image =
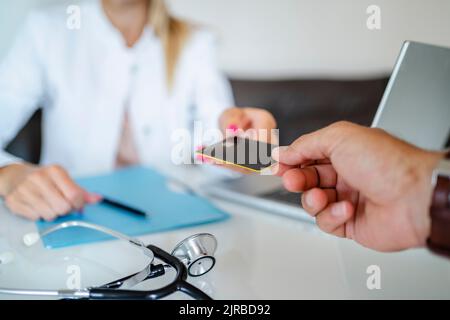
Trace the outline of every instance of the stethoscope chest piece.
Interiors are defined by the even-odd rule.
[[[189,275],[193,277],[199,277],[209,272],[215,266],[215,261],[214,254],[217,248],[217,240],[213,235],[205,233],[194,235],[180,242],[172,252],[172,255],[177,258],[186,265]]]

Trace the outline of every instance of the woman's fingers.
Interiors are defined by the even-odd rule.
[[[50,204],[45,197],[41,195],[47,190],[42,190],[35,185],[31,181],[27,181],[27,183],[19,187],[17,191],[17,194],[20,198],[22,202],[26,204],[34,210],[41,217],[47,221],[54,220],[58,215],[56,211],[52,208]]]
[[[319,228],[323,231],[327,233],[332,234],[339,237],[346,237],[345,229],[345,225],[348,221],[352,219],[354,214],[354,208],[353,204],[348,201],[342,201],[338,202],[330,203],[324,210],[317,214],[316,218],[316,222]]]
[[[244,116],[245,118],[249,119],[249,120],[251,124],[251,128],[256,129],[262,129],[271,130],[276,128],[277,124],[275,119],[272,114],[268,111],[264,109],[258,108],[243,108]]]
[[[15,203],[31,208],[32,212],[38,215],[39,217],[44,219],[48,221],[53,220],[57,215],[56,213],[40,195],[30,184],[24,184],[19,187],[13,194],[10,201],[12,203],[11,207],[14,207]],[[21,214],[22,212],[15,211],[13,212]],[[28,209],[25,215],[29,215]]]
[[[258,108],[230,108],[223,113],[219,120],[220,126],[227,137],[236,135],[255,140],[276,143],[278,139],[272,129],[276,129],[276,121],[272,114],[266,110]]]
[[[5,198],[5,203],[7,208],[12,212],[27,219],[34,221],[36,221],[41,218],[39,214],[31,207],[25,203],[21,201],[14,195],[10,195]]]
[[[69,201],[67,201],[61,191],[57,187],[51,179],[46,175],[41,173],[36,177],[31,179],[31,182],[35,184],[39,191],[40,196],[44,199],[58,216],[67,214],[73,209]]]
[[[80,187],[74,182],[63,168],[56,166],[41,168],[29,172],[26,176],[6,197],[6,204],[11,211],[18,214],[33,220],[40,218],[50,221],[53,220],[59,216],[64,215],[70,212],[74,209],[79,210],[87,203],[97,203],[100,199],[98,196],[89,194]]]
[[[266,110],[258,108],[244,108],[243,110],[247,119],[249,119],[249,125],[246,129],[245,136],[251,139],[261,141],[278,145],[278,135],[274,130],[277,126],[276,120],[270,112]]]
[[[70,203],[72,208],[79,210],[83,208],[85,204],[85,191],[73,181],[67,172],[62,168],[58,166],[52,166],[48,168],[48,172],[52,180],[63,194],[65,199]]]
[[[85,202],[89,204],[95,204],[103,200],[103,196],[97,194],[86,192],[85,191],[84,198]]]
[[[246,115],[243,109],[237,108],[230,108],[225,111],[220,117],[219,122],[221,128],[223,132],[230,131],[233,133],[240,129],[244,130],[250,127],[251,121]]]

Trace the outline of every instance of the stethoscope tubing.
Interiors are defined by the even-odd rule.
[[[97,300],[102,300],[106,299],[115,300],[157,300],[162,299],[178,291],[182,292],[197,300],[212,300],[212,298],[202,291],[186,281],[188,274],[186,266],[179,260],[175,257],[166,252],[160,248],[153,245],[150,245],[146,247],[153,251],[156,258],[166,263],[176,270],[176,276],[174,281],[166,286],[155,290],[147,291],[124,290],[118,289],[120,290],[101,288],[90,288],[90,299]]]
[[[95,230],[106,234],[112,237],[128,242],[134,246],[141,249],[146,256],[153,260],[153,252],[147,248],[143,242],[138,239],[130,237],[126,235],[116,231],[99,225],[88,223],[81,221],[67,221],[69,222],[64,222],[55,226],[51,227],[40,233],[40,237],[42,238],[56,231],[63,229],[76,227],[80,227]]]
[[[89,299],[94,300],[160,300],[178,291],[182,292],[197,300],[212,300],[212,298],[202,291],[186,281],[188,275],[186,267],[182,262],[160,248],[152,245],[147,246],[147,248],[153,251],[156,258],[166,263],[176,270],[176,276],[174,281],[166,286],[155,290],[147,291],[125,290],[120,289],[104,288],[109,285],[97,288],[89,288]],[[164,274],[164,266],[160,265],[158,266],[154,266],[155,274],[158,273],[154,277],[159,276]],[[125,278],[115,281],[118,282],[126,280],[128,278]],[[114,284],[113,282],[108,285]]]

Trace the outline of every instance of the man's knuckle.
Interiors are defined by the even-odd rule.
[[[27,181],[31,182],[36,183],[40,182],[45,176],[45,172],[41,170],[38,170],[32,173],[27,176]]]
[[[331,127],[343,129],[343,128],[347,128],[352,125],[351,124],[351,123],[345,120],[341,120],[339,121],[338,121],[331,125]]]
[[[59,173],[60,173],[64,170],[63,169],[60,165],[55,164],[51,164],[53,165],[50,165],[45,168],[47,172],[54,174]]]

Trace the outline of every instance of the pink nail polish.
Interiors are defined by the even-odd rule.
[[[229,130],[230,130],[234,133],[236,133],[238,131],[239,127],[235,124],[231,124],[226,128]]]
[[[94,204],[98,202],[102,201],[103,197],[102,195],[95,193],[88,193],[85,198],[85,202],[89,204]]]
[[[196,154],[196,159],[202,162],[203,163],[207,162],[205,161],[205,157],[202,155],[198,154],[197,156]]]
[[[209,164],[214,162],[209,158],[202,155],[197,155],[196,158],[204,164]]]

